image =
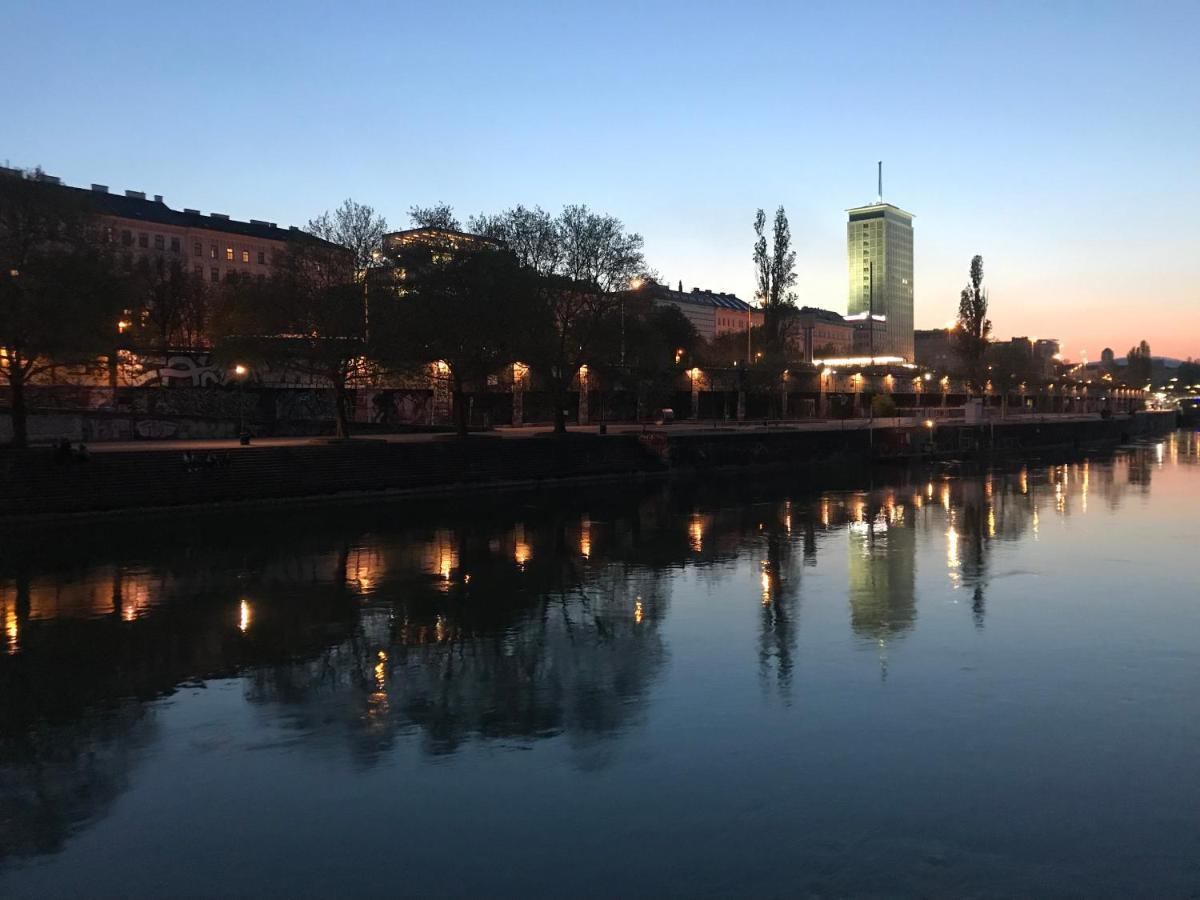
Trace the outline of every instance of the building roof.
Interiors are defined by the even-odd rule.
[[[910,219],[915,218],[913,214],[892,204],[876,202],[862,206],[847,209],[851,221],[864,218],[871,218],[891,212]]]
[[[847,322],[842,314],[833,311],[815,307],[805,306],[799,309],[799,314],[826,322],[849,326],[851,323]]]
[[[322,239],[294,226],[281,228],[275,223],[260,220],[240,221],[218,213],[206,215],[195,209],[174,210],[167,206],[160,195],[149,198],[142,192],[126,191],[122,194],[109,192],[107,186],[95,184],[91,189],[62,185],[58,178],[43,175],[41,181],[72,193],[82,198],[96,213],[155,224],[184,228],[204,229],[281,242],[300,238],[330,244]],[[15,174],[17,170],[0,169],[0,175]]]
[[[479,234],[465,232],[447,228],[435,227],[420,227],[384,234],[383,239],[384,244],[418,242],[422,242],[434,239],[439,239],[495,246],[501,244],[498,240]]]
[[[714,308],[728,309],[743,312],[750,310],[757,311],[762,311],[734,295],[695,288],[688,292],[673,290],[664,286],[658,285],[652,287],[652,296],[655,300]]]

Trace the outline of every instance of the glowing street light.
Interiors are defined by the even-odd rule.
[[[250,437],[246,429],[245,422],[244,393],[244,386],[248,369],[245,365],[239,363],[234,366],[233,370],[238,379],[238,394],[237,394],[239,413],[239,441],[242,446],[248,446],[250,443]]]

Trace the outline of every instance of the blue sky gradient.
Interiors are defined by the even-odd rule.
[[[1156,354],[1200,356],[1200,283],[1192,270],[1200,248],[1200,3],[597,3],[254,4],[6,3],[0,160],[43,168],[70,183],[162,193],[170,204],[298,225],[347,196],[375,205],[396,228],[406,226],[408,206],[445,200],[463,215],[523,202],[553,209],[577,201],[617,215],[645,237],[648,261],[665,279],[753,296],[751,224],[755,207],[786,206],[797,247],[800,302],[846,310],[845,209],[874,199],[876,159],[885,160],[885,198],[915,213],[917,327],[938,326],[953,317],[972,253],[983,253],[997,335],[1059,336],[1071,358],[1148,339]]]

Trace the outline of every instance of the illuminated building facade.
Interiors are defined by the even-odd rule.
[[[762,310],[731,294],[695,288],[689,292],[674,290],[662,285],[650,284],[645,288],[651,301],[658,305],[670,305],[675,307],[692,323],[700,337],[709,341],[726,334],[736,333],[745,334],[748,328],[761,327],[765,316]]]
[[[848,264],[848,317],[874,318],[873,335],[869,335],[875,356],[899,357],[910,362],[914,359],[913,215],[882,200],[874,204],[848,210],[847,232]]]
[[[176,210],[167,206],[162,195],[147,196],[144,192],[131,190],[115,194],[104,184],[93,184],[87,189],[63,185],[57,177],[42,175],[42,181],[82,200],[84,206],[96,214],[106,239],[116,246],[117,261],[128,269],[141,260],[162,259],[206,282],[218,283],[232,278],[265,277],[270,274],[274,255],[285,249],[289,241],[300,239],[325,244],[321,240],[295,227],[280,227],[274,223],[261,220],[238,221],[222,213],[203,214],[197,209]],[[17,175],[15,170],[0,169],[0,175]]]

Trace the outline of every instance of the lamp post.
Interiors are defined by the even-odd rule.
[[[625,366],[626,352],[625,323],[625,294],[621,294],[620,319],[620,342],[619,363],[623,372]],[[637,291],[641,289],[644,284],[644,279],[640,276],[632,278],[629,284],[630,291]]]
[[[248,371],[246,367],[239,363],[233,368],[238,380],[239,437],[240,444],[247,447],[250,443],[250,437],[246,430],[245,423],[244,396],[244,389],[245,377]]]

